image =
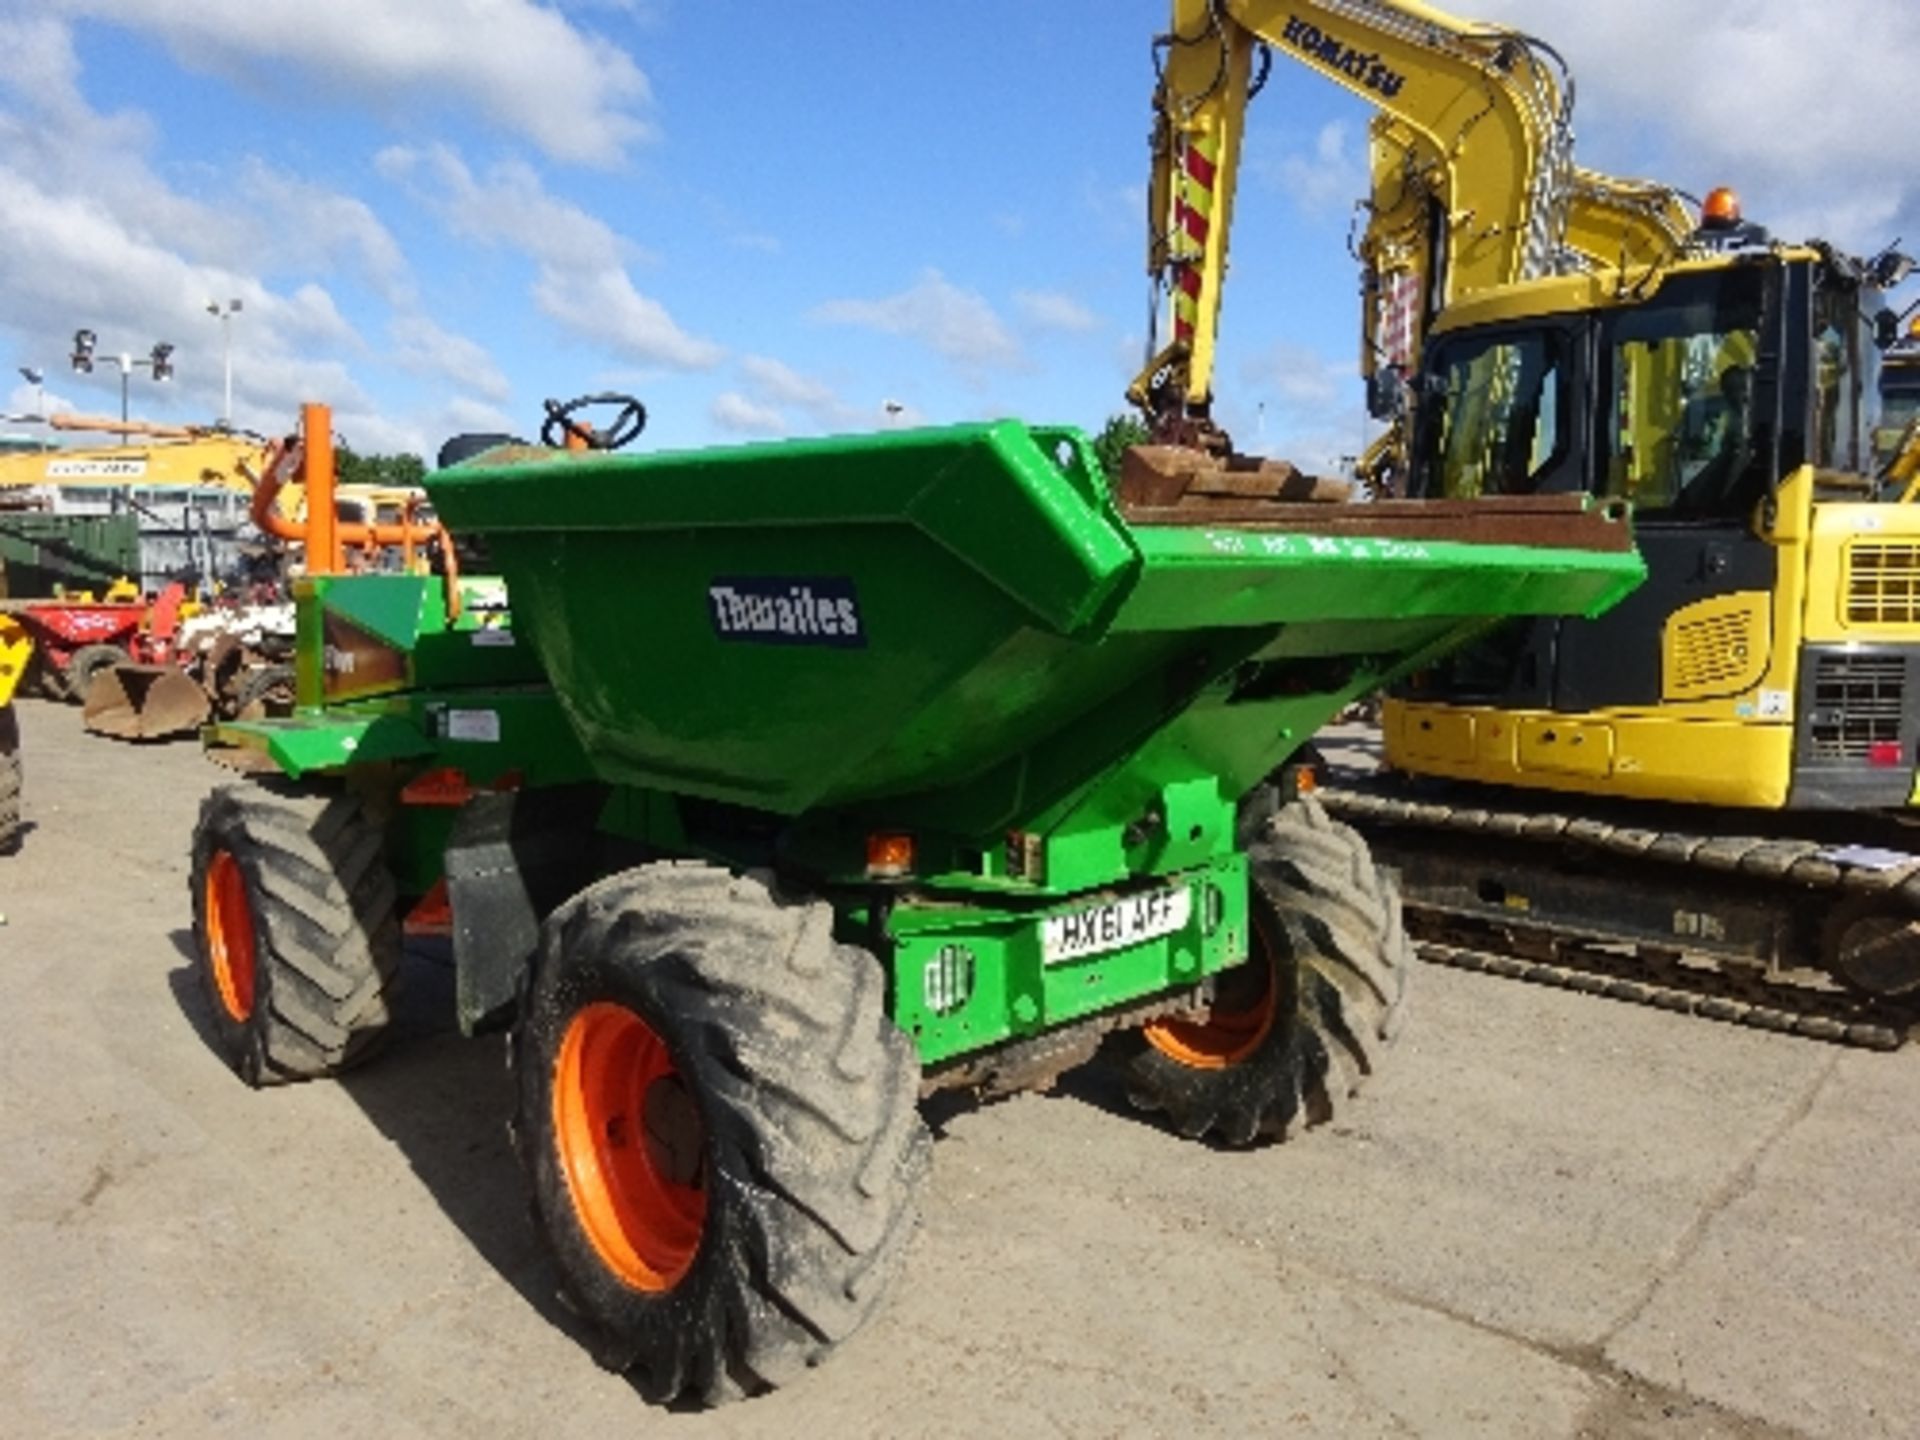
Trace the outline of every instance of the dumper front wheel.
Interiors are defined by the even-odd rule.
[[[833,941],[831,907],[776,898],[763,884],[702,865],[659,864],[617,874],[568,901],[550,918],[511,1046],[519,1097],[514,1140],[533,1187],[535,1209],[572,1304],[595,1326],[598,1358],[612,1369],[629,1370],[651,1398],[714,1403],[767,1390],[819,1361],[869,1317],[900,1264],[928,1166],[928,1137],[916,1111],[920,1068],[912,1044],[884,1013],[885,976],[870,953]]]
[[[11,703],[0,704],[0,855],[12,854],[18,848],[22,824],[22,766],[17,715]]]
[[[252,1086],[337,1074],[364,1059],[385,1035],[402,953],[394,881],[385,861],[383,834],[352,797],[289,793],[262,783],[219,787],[204,801],[193,841],[191,883],[199,974],[211,1008],[214,1036],[225,1059]]]
[[[1317,801],[1305,797],[1285,805],[1250,844],[1252,936],[1250,960],[1221,977],[1212,1011],[1202,1019],[1167,1019],[1141,1029],[1128,1068],[1128,1096],[1138,1107],[1163,1112],[1177,1132],[1195,1137],[1211,1134],[1239,1146],[1333,1119],[1371,1073],[1400,1024],[1411,954],[1397,890],[1376,867],[1360,835],[1329,817]]]

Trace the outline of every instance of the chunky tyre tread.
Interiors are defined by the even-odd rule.
[[[277,663],[254,667],[246,673],[234,690],[231,709],[239,718],[255,718],[247,714],[252,707],[258,706],[257,715],[265,717],[279,716],[290,712],[291,705],[287,698],[292,695],[296,677],[292,666]]]
[[[716,1403],[773,1388],[820,1361],[869,1317],[897,1271],[917,1221],[917,1200],[929,1167],[929,1139],[917,1111],[919,1063],[910,1041],[885,1015],[885,975],[867,951],[834,942],[829,905],[781,898],[763,883],[696,863],[648,865],[605,879],[561,906],[550,919],[510,1049],[518,1079],[514,1143],[533,1184],[536,1212],[572,1305],[598,1329],[596,1353],[611,1369],[630,1370],[650,1398]],[[626,1004],[656,1029],[700,1106],[707,1130],[707,1226],[691,1269],[670,1291],[649,1294],[630,1288],[603,1267],[581,1229],[558,1160],[552,1117],[553,1063],[568,1022],[582,1007],[605,998]]]
[[[1376,1067],[1403,1022],[1412,956],[1396,887],[1374,864],[1363,839],[1308,796],[1290,802],[1268,821],[1249,848],[1254,907],[1275,952],[1278,1015],[1257,1051],[1218,1070],[1186,1066],[1141,1041],[1128,1071],[1128,1098],[1141,1109],[1162,1111],[1175,1131],[1192,1138],[1214,1133],[1231,1145],[1248,1145],[1263,1137],[1279,1138],[1337,1118]]]
[[[222,786],[204,800],[193,846],[192,890],[197,934],[204,936],[205,872],[216,850],[231,852],[246,878],[256,940],[255,1014],[238,1023],[224,1009],[203,954],[201,969],[227,1059],[249,1083],[257,1086],[336,1074],[366,1059],[382,1041],[390,1021],[402,954],[395,882],[385,862],[383,834],[351,796],[304,793],[269,782]]]
[[[132,662],[130,654],[124,647],[109,643],[81,646],[70,658],[66,671],[66,698],[72,702],[84,704],[93,682],[103,671]]]
[[[0,704],[0,855],[13,854],[19,847],[22,825],[23,764],[21,755],[17,715],[11,704]]]

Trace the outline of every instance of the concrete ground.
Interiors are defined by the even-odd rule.
[[[445,976],[424,963],[410,1039],[351,1081],[250,1093],[209,1049],[189,959],[185,849],[199,797],[218,775],[189,744],[136,748],[81,735],[75,710],[24,704],[30,832],[0,882],[0,1436],[210,1436],[925,1435],[1479,1437],[1887,1437],[1920,1434],[1907,1387],[1920,1366],[1919,1051],[1872,1055],[1444,969],[1419,969],[1417,1007],[1397,1052],[1347,1122],[1287,1145],[1233,1154],[1182,1141],[1131,1115],[1101,1075],[1084,1073],[1057,1093],[963,1112],[943,1125],[923,1231],[889,1308],[824,1367],[783,1393],[707,1414],[660,1413],[595,1365],[567,1328],[503,1133],[509,1098],[499,1040],[461,1041],[441,1018]]]

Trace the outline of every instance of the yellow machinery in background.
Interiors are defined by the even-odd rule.
[[[1882,295],[1911,269],[1902,256],[1855,261],[1822,244],[1778,245],[1715,196],[1701,238],[1682,256],[1642,274],[1548,278],[1457,303],[1435,321],[1416,382],[1420,396],[1448,398],[1421,411],[1411,458],[1415,492],[1440,498],[1579,490],[1632,503],[1648,582],[1606,617],[1500,629],[1387,699],[1381,725],[1392,784],[1329,797],[1401,871],[1414,924],[1433,953],[1474,965],[1747,1023],[1886,1048],[1901,1043],[1920,1009],[1920,856],[1909,847],[1920,746],[1920,521],[1909,451],[1887,459],[1874,453],[1881,353],[1895,320]]]
[[[22,824],[22,789],[23,769],[17,713],[13,704],[14,695],[25,675],[32,652],[32,642],[24,627],[9,615],[0,612],[0,855],[9,854],[17,848]]]
[[[1877,479],[1871,439],[1877,293],[1871,273],[1824,248],[1745,244],[1666,265],[1654,284],[1626,295],[1585,278],[1542,281],[1456,306],[1437,323],[1420,384],[1452,398],[1422,429],[1415,463],[1424,493],[1452,498],[1582,487],[1633,503],[1650,580],[1615,616],[1529,637],[1505,634],[1388,707],[1388,755],[1402,768],[1511,785],[1714,806],[1865,810],[1910,804],[1920,723],[1905,714],[1907,652],[1920,644],[1920,511]]]
[[[1899,324],[1884,297],[1912,268],[1892,252],[1861,262],[1818,242],[1783,246],[1741,217],[1731,191],[1709,194],[1697,221],[1674,190],[1579,170],[1571,154],[1570,74],[1548,44],[1509,28],[1459,20],[1415,0],[1173,0],[1173,31],[1158,42],[1148,261],[1171,327],[1130,392],[1159,442],[1230,453],[1212,419],[1214,351],[1241,138],[1265,53],[1297,61],[1374,104],[1372,193],[1362,255],[1367,287],[1363,356],[1377,413],[1402,417],[1379,454],[1408,496],[1441,501],[1561,493],[1632,505],[1649,581],[1604,617],[1519,623],[1487,635],[1383,707],[1391,784],[1328,796],[1403,873],[1409,915],[1438,954],[1664,1004],[1880,1046],[1900,1042],[1920,995],[1920,865],[1901,828],[1920,756],[1920,512],[1873,454],[1881,359]]]
[[[52,595],[64,589],[97,587],[115,575],[127,574],[144,590],[157,591],[170,581],[191,576],[205,591],[241,567],[243,550],[236,528],[245,518],[247,487],[243,468],[265,453],[262,439],[223,430],[57,413],[45,419],[53,433],[74,437],[75,444],[15,449],[0,455],[0,524],[6,530],[4,593],[16,599]]]
[[[161,425],[140,421],[125,422],[102,417],[56,413],[48,418],[49,427],[61,432],[117,435],[116,443],[28,451],[0,455],[0,502],[7,492],[29,487],[202,487],[227,489],[245,495],[252,489],[242,473],[243,464],[258,464],[266,445],[260,438],[212,428]]]

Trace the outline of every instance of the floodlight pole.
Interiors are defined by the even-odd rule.
[[[126,352],[107,358],[117,365],[121,378],[121,396],[122,444],[127,443],[127,427],[130,420],[129,385],[131,370],[137,366],[148,368],[154,381],[166,381],[173,373],[172,357],[175,347],[168,342],[155,342],[147,356],[135,357]],[[74,371],[91,374],[96,360],[97,336],[93,329],[83,328],[75,332],[73,353],[70,358]]]
[[[220,423],[222,429],[230,429],[232,425],[233,407],[232,394],[233,382],[231,340],[231,317],[243,309],[243,301],[236,297],[222,305],[220,301],[210,300],[205,305],[206,311],[221,321],[223,336],[224,403]]]

